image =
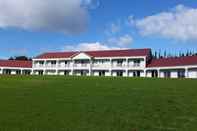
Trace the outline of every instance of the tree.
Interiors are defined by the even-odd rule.
[[[16,60],[27,61],[31,61],[33,59],[26,57],[28,56],[16,56],[14,57],[10,57],[9,60]]]

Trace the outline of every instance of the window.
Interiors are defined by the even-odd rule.
[[[133,77],[140,77],[140,71],[134,71],[133,73]]]
[[[11,70],[7,69],[5,70],[3,70],[3,74],[10,75],[11,74]]]
[[[38,71],[39,76],[40,75],[43,75],[43,71]]]
[[[53,65],[56,65],[56,61],[51,61],[52,66]]]
[[[99,74],[99,76],[105,76],[105,71],[100,71]]]
[[[118,71],[117,74],[117,76],[123,76],[123,71]]]
[[[152,73],[152,77],[158,77],[158,71],[157,70],[153,70]]]
[[[183,70],[178,70],[178,78],[185,78],[185,71]]]
[[[140,60],[136,59],[135,61],[134,59],[134,67],[136,67],[140,66]]]
[[[83,70],[80,72],[81,76],[87,76],[87,71]]]
[[[44,63],[44,61],[39,61],[38,64],[39,67],[43,67]]]
[[[28,70],[24,70],[23,73],[23,75],[30,75],[31,73],[32,72]]]
[[[170,71],[164,71],[164,78],[170,78],[171,74]]]
[[[20,69],[19,71],[18,69],[16,72],[17,75],[20,75],[21,73]]]
[[[64,71],[64,75],[67,76],[69,75],[69,71]]]

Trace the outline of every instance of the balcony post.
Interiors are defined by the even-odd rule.
[[[158,74],[158,78],[160,78],[160,70],[159,69],[157,70]]]
[[[71,59],[70,63],[71,67],[71,75],[74,75],[74,60]]]
[[[89,64],[89,76],[91,76],[92,70],[91,72],[92,67],[91,69],[92,65],[92,59],[88,60],[90,61]]]
[[[189,78],[188,72],[188,68],[185,68],[185,78]]]
[[[109,73],[111,77],[112,75],[112,58],[110,58],[110,66]]]

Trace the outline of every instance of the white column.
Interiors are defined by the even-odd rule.
[[[188,68],[185,68],[185,78],[189,78],[188,72]]]
[[[128,58],[126,58],[126,77],[128,77],[129,76],[128,71],[128,64],[129,66],[128,62]]]
[[[111,77],[112,75],[112,59],[110,57],[110,68],[109,71]]]
[[[161,70],[157,69],[158,74],[158,78],[160,78],[160,71]]]
[[[147,77],[147,73],[145,68],[144,71],[144,77]]]
[[[93,61],[94,60],[90,59],[90,63],[89,70],[89,76],[93,75],[91,74],[92,72],[92,65]]]
[[[71,60],[71,64],[70,62],[71,68],[71,75],[74,75],[74,60]]]

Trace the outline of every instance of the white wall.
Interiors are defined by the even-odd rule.
[[[147,77],[152,77],[152,72],[151,71],[147,71],[146,74]]]
[[[12,75],[16,75],[16,70],[12,70],[11,73]]]
[[[164,78],[164,72],[160,71],[160,78]]]
[[[191,69],[193,70],[189,70],[188,73],[188,77],[191,78],[197,78],[197,69]]]
[[[57,75],[56,70],[47,70],[46,69],[45,74],[50,75]]]
[[[99,76],[99,71],[94,71],[93,74],[93,76]]]
[[[176,70],[172,70],[170,75],[172,79],[173,78],[178,78],[178,71]]]
[[[111,76],[111,72],[109,71],[105,73],[105,76]]]
[[[84,53],[81,53],[72,58],[75,59],[81,59],[79,60],[86,59],[91,59],[91,57]]]
[[[140,77],[145,77],[145,72],[143,71],[140,72]]]

